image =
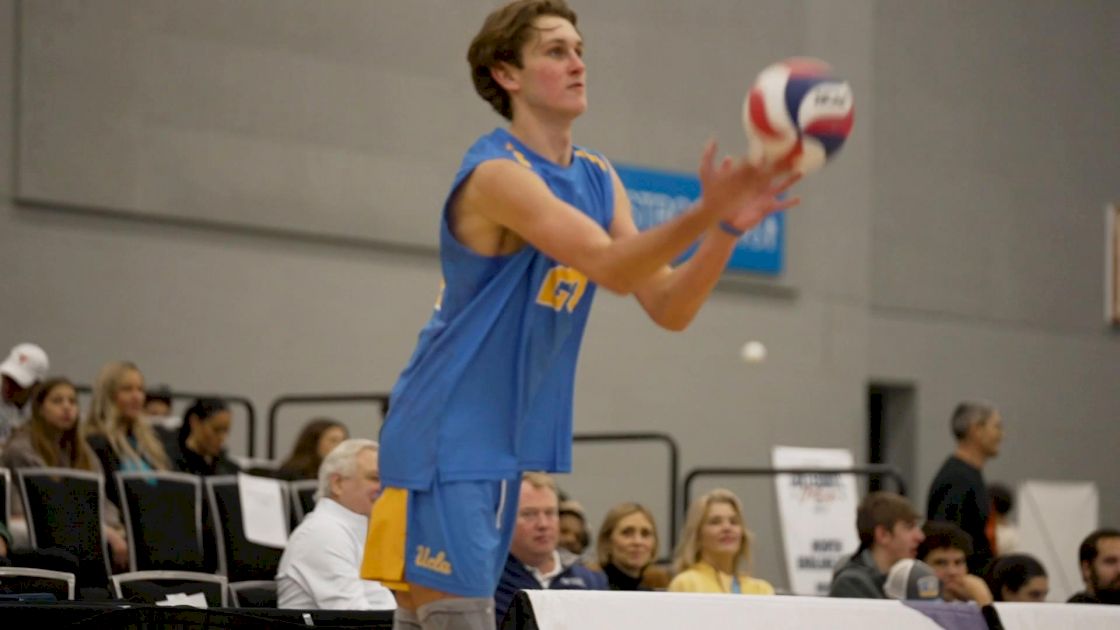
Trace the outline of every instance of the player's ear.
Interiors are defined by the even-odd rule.
[[[504,62],[500,62],[489,68],[491,75],[498,84],[504,89],[509,92],[519,87],[519,75],[516,68],[510,64]]]

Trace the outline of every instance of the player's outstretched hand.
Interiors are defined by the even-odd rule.
[[[726,156],[716,164],[715,157],[718,148],[714,141],[709,141],[704,150],[699,170],[702,189],[702,202],[727,223],[740,230],[748,230],[759,224],[767,215],[798,205],[799,198],[778,199],[779,195],[785,192],[799,180],[800,176],[792,171],[792,160],[787,160],[776,164],[752,165],[745,159],[736,160]]]

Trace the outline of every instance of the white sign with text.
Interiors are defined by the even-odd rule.
[[[827,595],[834,568],[859,547],[855,524],[856,512],[859,499],[854,475],[811,474],[779,474],[774,476],[790,590],[797,595]],[[840,469],[853,467],[853,456],[849,450],[775,446],[772,455],[773,467],[780,469]]]

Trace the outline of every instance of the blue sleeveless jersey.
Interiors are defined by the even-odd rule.
[[[498,159],[511,160],[537,173],[557,197],[581,210],[606,230],[614,212],[613,182],[605,159],[577,146],[570,166],[562,167],[535,154],[502,128],[480,138],[467,152],[442,211],[440,249],[444,285],[433,315],[421,332],[415,352],[391,393],[390,410],[380,435],[380,475],[387,486],[424,490],[434,481],[507,479],[527,470],[566,472],[571,468],[572,406],[574,375],[581,341],[596,288],[583,274],[552,259],[529,245],[510,255],[487,257],[473,252],[458,241],[449,229],[448,210],[457,190],[481,162]]]

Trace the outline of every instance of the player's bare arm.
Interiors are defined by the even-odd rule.
[[[635,291],[635,296],[652,320],[663,328],[676,331],[683,330],[691,323],[721,276],[732,253],[737,237],[717,227],[707,230],[696,253],[685,263],[675,268],[666,265]],[[737,213],[724,221],[739,231],[750,230],[771,214],[797,205],[800,201],[797,197],[780,200],[778,196],[788,190],[800,177],[792,175],[746,203]],[[623,240],[639,234],[633,220],[631,206],[622,183],[612,168],[615,191],[615,212],[610,231],[613,238]]]
[[[744,162],[725,161],[714,165],[715,144],[709,143],[701,163],[700,176],[705,192],[700,202],[690,210],[652,229],[617,240],[578,210],[554,196],[542,180],[530,171],[512,161],[494,160],[481,164],[463,186],[453,209],[453,222],[457,235],[469,246],[484,254],[509,253],[501,250],[513,244],[503,230],[511,232],[551,257],[582,272],[599,285],[619,294],[631,294],[688,247],[706,230],[719,220],[736,221],[744,205],[760,193],[771,189],[771,182],[778,171],[772,168],[756,168]],[[489,222],[493,228],[480,223],[479,218]]]

